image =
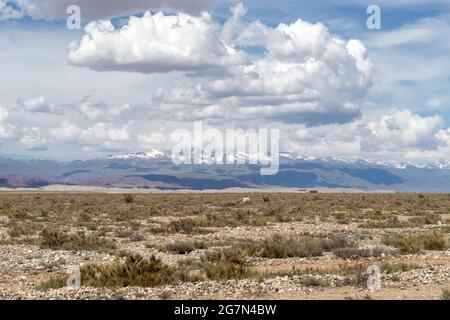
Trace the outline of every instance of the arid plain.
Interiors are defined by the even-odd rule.
[[[444,194],[310,193],[152,193],[120,194],[57,192],[1,192],[0,197],[0,299],[296,299],[450,299],[450,195]],[[381,289],[369,290],[367,286],[370,266],[381,269]],[[81,276],[81,287],[67,287],[67,277],[79,272]]]

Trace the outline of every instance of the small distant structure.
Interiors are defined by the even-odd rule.
[[[310,190],[311,195],[312,194],[316,194],[320,192],[317,190]]]
[[[244,197],[242,201],[244,203],[250,202],[250,198],[248,197]]]

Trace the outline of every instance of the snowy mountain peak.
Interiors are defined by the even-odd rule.
[[[143,160],[158,159],[167,158],[167,155],[163,152],[159,150],[153,149],[151,151],[147,152],[140,152],[127,154],[117,155],[111,155],[107,157],[108,159],[129,160],[138,160],[136,159]]]
[[[322,157],[306,156],[300,155],[294,152],[288,152],[284,151],[279,153],[280,160],[291,161],[318,161],[334,163],[355,164],[384,167],[387,168],[404,170],[410,167],[422,169],[436,169],[443,170],[450,169],[450,162],[444,159],[442,159],[432,162],[421,162],[417,163],[408,161],[390,160],[374,160],[363,157],[356,159],[348,159],[329,156],[330,157]],[[164,152],[153,148],[151,151],[108,156],[107,159],[116,160],[148,160],[171,159],[171,154],[168,152]],[[241,160],[265,163],[269,163],[273,157],[257,153],[258,154],[249,154],[241,152],[234,153],[225,155],[226,161],[232,163],[236,160]],[[199,161],[196,163],[214,163],[218,161],[214,155],[209,155],[204,151],[199,155],[193,153],[194,158],[199,157]]]

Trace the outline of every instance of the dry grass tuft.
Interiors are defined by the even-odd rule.
[[[141,287],[151,287],[176,283],[182,280],[187,280],[187,275],[179,268],[175,269],[165,264],[159,259],[152,256],[146,259],[139,255],[133,254],[126,257],[125,263],[117,262],[111,265],[86,265],[81,268],[81,277],[82,285],[87,286],[116,288],[121,287],[136,286]]]
[[[88,236],[83,232],[79,232],[76,234],[71,234],[63,233],[58,230],[44,228],[41,233],[40,247],[42,248],[59,249],[75,251],[79,251],[83,250],[92,251],[111,253],[116,247],[113,241],[105,239],[98,237]]]
[[[177,242],[172,242],[159,249],[164,252],[169,252],[179,254],[186,254],[198,249],[206,249],[206,243],[202,241],[175,241]]]
[[[249,255],[265,258],[273,258],[280,259],[294,257],[314,257],[323,255],[323,251],[331,251],[348,245],[346,238],[333,236],[329,238],[303,237],[297,239],[292,237],[286,238],[279,234],[275,234],[263,240],[241,246],[248,252]]]
[[[378,257],[383,256],[381,255],[387,252],[384,249],[376,247],[374,248],[370,248],[364,249],[352,247],[344,247],[342,248],[338,248],[334,250],[333,251],[334,254],[339,257],[345,259],[355,259],[359,258]]]
[[[423,250],[438,250],[440,251],[448,249],[448,244],[442,232],[435,232],[427,234],[407,235],[403,235],[387,238],[384,240],[384,244],[392,246],[399,249],[400,253],[404,254],[417,253]]]
[[[206,252],[202,258],[202,262],[201,266],[209,279],[216,280],[220,280],[239,279],[254,276],[254,273],[247,268],[246,260],[247,256],[246,252],[240,249],[232,248],[228,249],[222,249],[222,250]]]
[[[448,289],[443,289],[442,292],[441,299],[444,300],[448,300],[446,301],[450,300],[450,290]]]
[[[58,278],[50,279],[40,284],[35,287],[35,290],[42,291],[47,291],[53,289],[57,289],[65,287],[67,284],[67,277],[60,277]]]

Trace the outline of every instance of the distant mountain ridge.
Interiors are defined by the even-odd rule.
[[[408,167],[435,169],[450,169],[450,162],[444,159],[440,159],[432,162],[422,163],[417,163],[409,161],[383,160],[372,160],[362,157],[352,160],[334,157],[323,157],[323,158],[311,156],[303,156],[293,152],[280,152],[279,155],[280,159],[298,160],[307,161],[340,162],[347,163],[365,163],[385,167],[399,169],[405,169]],[[171,155],[170,152],[153,149],[149,152],[140,152],[107,156],[107,159],[135,160],[138,159],[144,160],[165,159],[171,159]],[[242,153],[238,153],[234,157],[247,160],[256,157],[256,155],[250,155]],[[265,162],[270,161],[267,158]],[[227,156],[228,160],[229,156]]]
[[[162,190],[177,190],[184,189],[203,190],[234,188],[329,188],[356,189],[368,191],[375,190],[390,190],[404,192],[450,192],[450,163],[444,159],[429,163],[418,163],[395,161],[375,161],[363,158],[353,160],[334,158],[305,157],[295,153],[281,152],[279,173],[272,176],[260,176],[260,165],[250,164],[215,164],[211,160],[195,165],[190,164],[176,165],[172,162],[170,153],[157,150],[152,151],[117,155],[111,155],[107,157],[82,161],[63,162],[47,160],[19,160],[0,157],[0,188],[31,187],[35,188],[54,184],[130,188],[154,188]],[[257,156],[241,153],[233,155],[226,155],[226,160],[244,160],[253,159]]]
[[[279,152],[280,159],[289,160],[313,161],[332,162],[340,162],[348,164],[357,163],[375,165],[382,167],[397,169],[405,169],[409,167],[413,167],[423,169],[450,169],[450,162],[444,159],[440,159],[432,162],[423,162],[417,163],[410,161],[382,160],[371,160],[363,157],[352,160],[348,159],[332,157],[325,157],[323,158],[311,156],[303,156],[293,152]],[[138,159],[144,160],[165,159],[171,159],[171,154],[167,151],[162,151],[153,149],[149,152],[140,152],[116,155],[109,155],[107,159],[135,160]],[[246,160],[257,157],[255,155],[251,155],[240,153],[235,155],[235,159],[240,158]],[[269,161],[269,158],[264,161],[265,162]],[[227,160],[231,160],[228,156]]]

